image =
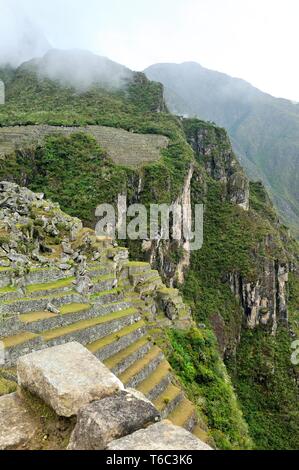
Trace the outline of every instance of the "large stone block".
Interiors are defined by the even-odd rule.
[[[0,397],[0,450],[7,450],[19,448],[27,443],[33,436],[37,427],[36,424],[24,406],[24,405],[20,398],[15,393],[13,394],[7,395]]]
[[[63,345],[36,352],[20,358],[17,363],[18,377],[19,384],[33,393],[37,395],[53,408],[58,415],[68,417],[78,414],[79,409],[91,402],[97,400],[107,397],[118,391],[123,389],[123,384],[92,354],[88,350],[78,343],[73,342]]]
[[[68,449],[71,450],[102,450],[113,440],[128,435],[157,421],[160,419],[160,414],[150,402],[139,398],[135,394],[125,391],[121,391],[117,395],[94,402],[80,410],[78,415],[77,424],[72,435]]]
[[[169,421],[165,420],[150,426],[146,429],[139,430],[130,435],[117,440],[112,441],[107,448],[109,450],[131,450],[187,450],[191,451],[204,450],[212,450],[212,448],[181,427],[175,426]]]

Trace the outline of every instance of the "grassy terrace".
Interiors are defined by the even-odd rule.
[[[148,343],[148,341],[146,337],[144,337],[134,342],[129,346],[125,349],[114,355],[105,361],[104,362],[106,366],[110,369],[113,369],[118,364],[128,357],[136,352]]]
[[[69,287],[71,286],[73,281],[75,281],[75,277],[71,277],[63,279],[52,282],[38,284],[28,285],[26,289],[28,293],[34,293],[39,291],[48,290],[52,290],[64,288]]]
[[[158,366],[153,373],[149,375],[146,379],[139,384],[138,383],[137,389],[141,392],[146,395],[157,385],[171,372],[171,368],[169,363],[168,362],[164,360]]]
[[[59,309],[61,314],[64,315],[75,313],[77,313],[89,310],[92,306],[91,304],[75,303],[69,303],[71,304],[66,304],[61,306]]]
[[[39,335],[29,332],[25,332],[17,335],[5,338],[4,337],[1,341],[3,342],[5,348],[15,347],[16,346],[27,342],[33,339],[37,339]]]
[[[150,269],[150,264],[146,262],[136,261],[131,261],[126,265],[130,268],[145,268]]]
[[[20,319],[25,323],[30,323],[56,317],[60,315],[46,311],[39,311],[37,312],[33,312],[20,315]],[[59,308],[60,314],[63,315],[73,314],[86,311],[91,308],[91,304],[70,303],[72,304],[65,304]]]
[[[147,366],[161,354],[161,350],[156,346],[155,346],[151,348],[151,349],[144,357],[137,361],[131,366],[122,374],[119,377],[121,381],[125,384],[126,384],[135,376],[145,367]]]
[[[122,289],[120,288],[116,288],[114,289],[109,290],[105,291],[102,291],[98,293],[95,293],[91,295],[91,299],[96,301],[98,299],[102,297],[108,296],[111,295],[120,294],[122,293]]]
[[[136,309],[131,308],[131,309],[124,310],[120,312],[116,312],[100,317],[87,320],[83,320],[68,326],[55,329],[43,332],[42,336],[46,341],[80,331],[91,327],[121,319],[128,316],[131,316],[137,313]]]
[[[141,321],[138,322],[134,324],[124,328],[118,332],[105,337],[88,345],[87,348],[93,353],[94,353],[113,343],[118,341],[122,338],[136,331],[141,328],[145,328],[145,322],[141,320]]]
[[[3,294],[3,295],[15,292],[17,291],[17,289],[11,286],[6,287],[0,288],[0,295]]]
[[[36,321],[39,321],[51,318],[57,317],[59,315],[49,312],[45,311],[41,311],[39,312],[34,312],[20,315],[20,320],[25,323],[32,323]]]
[[[113,280],[115,279],[115,275],[113,274],[105,274],[107,275],[102,275],[94,277],[92,279],[93,284],[99,284],[106,281]]]
[[[184,426],[184,425],[192,416],[195,412],[195,408],[193,404],[188,399],[184,398],[171,414],[167,418],[172,421],[175,425],[180,426]]]
[[[12,270],[12,268],[6,267],[2,267],[1,265],[0,269],[0,273],[7,272],[11,272]]]
[[[3,302],[3,304],[8,305],[12,305],[18,302],[23,302],[38,301],[42,300],[59,299],[66,297],[72,294],[74,295],[79,294],[74,290],[72,291],[63,292],[57,293],[49,294],[42,297],[28,297],[18,298],[14,300],[10,300]]]
[[[174,384],[169,384],[167,388],[163,391],[161,395],[159,395],[157,399],[153,401],[153,403],[158,410],[161,411],[171,402],[177,398],[178,396],[182,394],[182,391],[178,388],[173,385]]]

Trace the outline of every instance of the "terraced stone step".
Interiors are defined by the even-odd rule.
[[[181,401],[183,400],[184,396],[182,390],[170,383],[167,387],[153,402],[153,403],[160,412],[162,417],[165,418],[171,413],[172,413]]]
[[[147,294],[152,292],[162,286],[163,284],[162,280],[159,274],[153,274],[153,276],[148,278],[144,281],[137,284],[135,288],[137,292],[141,295]]]
[[[86,318],[91,310],[92,306],[91,304],[71,303],[70,304],[66,304],[60,307],[60,314],[56,314],[46,311],[40,311],[28,313],[20,315],[20,319],[26,326],[26,330],[37,333],[41,333],[46,330],[68,325],[72,323]]]
[[[132,304],[133,305],[137,308],[140,309],[145,319],[148,320],[153,316],[156,312],[155,304],[154,303],[151,305],[146,304],[145,302],[141,300],[137,300],[133,299]]]
[[[108,274],[104,275],[98,276],[92,278],[93,287],[91,292],[93,293],[97,293],[104,292],[112,290],[114,285],[115,285],[116,278],[114,274]]]
[[[90,297],[91,302],[94,304],[98,305],[102,305],[108,303],[110,303],[122,300],[124,297],[124,291],[118,288],[116,288],[110,290],[92,294]]]
[[[131,308],[123,311],[111,313],[110,314],[94,318],[77,322],[65,327],[57,328],[41,333],[48,346],[51,346],[61,344],[72,341],[77,341],[84,345],[86,345],[120,330],[124,327],[131,325],[140,320],[140,315],[136,309]]]
[[[59,315],[46,311],[39,311],[41,312],[36,312],[24,314],[20,315],[20,320],[25,323],[33,323],[37,321],[53,318],[57,317]]]
[[[52,281],[48,283],[36,284],[31,284],[26,287],[26,291],[29,295],[36,296],[47,296],[72,289],[73,287],[73,282],[75,281],[76,277],[65,277],[67,278],[60,279],[56,281]]]
[[[0,267],[0,288],[4,288],[10,285],[11,283],[11,276],[13,272],[12,268],[8,267]]]
[[[208,443],[210,442],[210,438],[207,432],[201,428],[199,424],[196,424],[192,430],[192,432],[197,438],[206,443]]]
[[[160,280],[160,276],[157,270],[147,270],[146,271],[133,273],[134,274],[130,274],[130,278],[133,285],[134,286],[135,286],[140,283],[150,282],[152,280],[156,280],[158,277]]]
[[[30,125],[5,128],[0,128],[0,155],[4,155],[15,150],[16,147],[21,148],[29,144],[40,144],[47,135],[58,134],[68,136],[79,130],[92,134],[100,145],[106,150],[109,157],[117,164],[135,167],[159,160],[161,156],[161,150],[168,147],[169,143],[169,139],[163,135],[153,134],[139,134],[127,131],[127,130],[95,125],[90,125],[82,127],[62,127],[46,125]]]
[[[52,303],[55,307],[59,308],[63,305],[69,303],[79,303],[83,299],[79,294],[74,291],[70,291],[65,293],[59,293],[46,296],[42,297],[30,297],[20,298],[15,300],[11,300],[0,303],[0,313],[13,313],[17,312],[21,314],[26,313],[33,311],[43,310],[47,310],[48,303]]]
[[[94,305],[90,303],[74,303],[66,304],[59,308],[60,313],[51,318],[27,325],[28,330],[38,333],[51,329],[67,326],[82,320],[86,320],[107,315],[111,313],[122,311],[132,307],[132,305],[128,298],[123,300],[104,304],[102,305]]]
[[[162,352],[157,346],[153,346],[147,354],[137,361],[123,372],[119,377],[122,382],[128,387],[134,388],[149,375],[149,374],[155,370],[158,365],[164,358],[164,356]]]
[[[132,325],[127,326],[118,332],[107,336],[88,345],[87,348],[94,354],[102,361],[104,361],[115,354],[124,349],[129,345],[137,341],[146,334],[146,326],[144,321],[140,319],[140,321]]]
[[[93,279],[94,277],[98,277],[108,275],[115,272],[115,264],[112,262],[103,263],[97,262],[93,262],[95,263],[89,263],[87,267],[87,274]]]
[[[187,398],[183,398],[175,409],[168,415],[168,419],[173,422],[173,424],[183,427],[191,432],[195,425],[196,421],[196,417],[195,408],[193,404]]]
[[[129,275],[132,275],[140,273],[144,273],[150,271],[151,271],[151,267],[150,263],[145,262],[141,262],[129,261],[125,267],[129,268],[128,269]]]
[[[26,284],[28,285],[37,284],[50,283],[69,278],[74,275],[74,269],[72,268],[68,271],[64,271],[58,268],[42,267],[38,268],[33,268],[26,276]]]
[[[160,362],[153,372],[147,376],[144,380],[139,383],[136,388],[142,393],[150,400],[152,401],[158,397],[168,386],[171,380],[171,368],[169,364],[166,360],[162,360],[164,361]]]
[[[6,279],[9,284],[0,288],[0,298],[4,301],[8,301],[17,299],[30,298],[46,297],[71,290],[74,290],[74,283],[76,279],[74,276],[67,276],[60,270],[55,270],[43,268],[38,268],[33,270],[26,276],[26,280],[25,297],[23,292],[10,285],[11,279]],[[112,266],[104,268],[98,263],[96,265],[90,267],[88,273],[94,285],[93,293],[112,290],[115,282],[115,274],[111,274]],[[50,278],[55,277],[49,281],[34,283],[32,283],[32,277],[36,278],[47,278],[46,273],[48,273]],[[51,276],[53,272],[55,276]]]
[[[27,354],[35,350],[42,349],[44,346],[44,342],[41,336],[30,332],[22,332],[22,333],[6,338],[2,338],[2,342],[4,346],[5,360],[5,367],[10,367],[14,366],[18,358],[23,355]]]
[[[0,288],[0,299],[1,301],[12,300],[18,296],[18,293],[17,289],[16,288],[9,285],[9,286],[4,287]],[[19,294],[19,295],[23,295],[21,294]]]
[[[17,335],[1,339],[2,343],[3,343],[5,348],[10,348],[19,345],[36,338],[39,335],[34,334],[30,332],[23,332]]]
[[[127,347],[114,355],[110,357],[104,362],[107,367],[116,375],[120,375],[138,360],[144,357],[147,352],[152,348],[152,344],[148,340],[146,336],[144,336]]]
[[[59,271],[45,268],[38,268],[32,270],[25,278],[27,284],[25,289],[26,293],[25,296],[29,298],[35,298],[43,296],[56,295],[54,294],[74,289],[74,283],[76,279],[74,276],[67,276],[60,269]],[[93,292],[107,291],[112,289],[115,281],[115,274],[111,274],[112,266],[104,268],[98,263],[97,267],[92,265],[89,269],[88,274],[95,286]],[[11,281],[10,276],[7,280],[8,284],[0,288],[0,299],[6,301],[24,298],[24,293],[20,290],[18,290],[10,285]],[[34,283],[32,281],[32,277],[37,278],[48,278],[46,277],[54,278],[49,281]],[[8,273],[12,271],[4,271]],[[51,276],[53,272],[55,276]]]

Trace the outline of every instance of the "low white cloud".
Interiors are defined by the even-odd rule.
[[[65,49],[74,48],[87,49],[121,63],[135,70],[141,70],[156,62],[172,62],[197,61],[206,67],[221,71],[247,80],[256,86],[276,96],[282,96],[299,101],[299,68],[297,58],[297,46],[299,42],[299,30],[297,26],[299,11],[299,0],[192,0],[25,0],[0,0],[0,61],[9,60],[16,62],[42,53],[50,43],[53,47]]]

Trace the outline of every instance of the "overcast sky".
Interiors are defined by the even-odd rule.
[[[22,28],[35,27],[41,30],[54,48],[84,48],[108,57],[135,70],[142,70],[153,63],[195,61],[206,67],[245,79],[259,88],[274,95],[299,101],[299,63],[298,56],[299,34],[299,0],[42,0],[0,0],[0,56],[1,50],[11,51],[22,38]]]

